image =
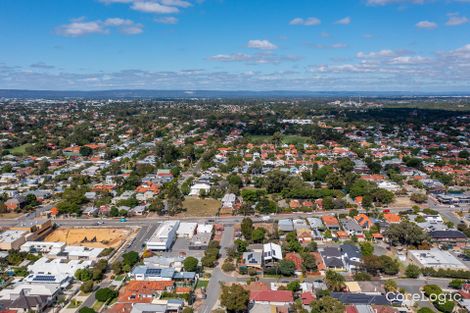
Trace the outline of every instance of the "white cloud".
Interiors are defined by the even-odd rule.
[[[243,62],[250,65],[267,64],[279,64],[282,62],[291,62],[298,61],[300,57],[293,56],[289,56],[274,54],[270,52],[262,52],[264,53],[248,54],[243,53],[223,54],[218,54],[207,58],[212,61],[225,62]]]
[[[179,0],[160,0],[161,4],[169,6],[174,6],[179,7],[186,8],[191,6],[191,3],[187,1]]]
[[[156,17],[155,22],[162,24],[176,24],[178,23],[178,19],[175,17],[163,17],[161,18],[157,18]]]
[[[438,25],[434,22],[429,21],[425,20],[423,21],[421,21],[416,24],[416,27],[423,29],[434,29],[438,27]]]
[[[315,48],[322,49],[340,49],[347,48],[347,44],[341,43],[337,43],[329,45],[318,44],[314,45]]]
[[[336,21],[335,23],[337,24],[344,25],[349,25],[351,22],[352,21],[350,17],[345,17],[341,19]]]
[[[110,33],[111,28],[117,28],[121,33],[131,35],[138,34],[143,32],[143,25],[135,23],[132,20],[119,18],[109,18],[103,21],[99,20],[91,21],[87,21],[83,18],[71,20],[71,23],[60,26],[56,29],[56,33],[63,36],[72,37],[76,37],[93,34],[106,34]]]
[[[104,28],[102,23],[98,21],[85,21],[81,20],[76,20],[71,22],[71,23],[60,26],[57,29],[57,33],[64,36],[76,37],[91,34],[102,34],[107,33],[107,29]]]
[[[115,26],[132,25],[133,23],[134,22],[128,19],[116,18],[109,18],[104,21],[104,25]]]
[[[147,13],[166,14],[170,14],[179,13],[179,9],[176,7],[171,6],[163,5],[159,3],[150,1],[137,1],[132,4],[131,9]]]
[[[429,60],[428,58],[420,56],[400,56],[394,58],[389,61],[389,64],[395,64],[399,65],[400,64],[404,65],[405,64],[409,65],[416,64],[422,64],[428,62]]]
[[[98,0],[101,2],[106,4],[121,3],[130,3],[134,1],[135,0]]]
[[[305,18],[303,18],[298,17],[293,19],[288,23],[291,25],[300,25],[309,26],[313,26],[321,24],[321,20],[315,17],[310,17],[303,19]]]
[[[250,48],[265,50],[273,50],[278,48],[276,45],[267,40],[249,40],[247,46]]]
[[[234,54],[219,54],[209,57],[209,59],[213,61],[228,62],[232,62],[247,61],[251,59],[250,55],[241,53],[236,53]]]
[[[432,0],[367,0],[367,4],[369,5],[378,6],[382,6],[392,4],[408,4],[406,3],[415,4],[423,4],[423,3],[431,1]]]
[[[447,22],[446,23],[447,26],[457,26],[461,25],[466,24],[470,21],[469,20],[467,17],[463,16],[461,16],[457,13],[452,13],[454,14],[448,14],[449,18]]]
[[[392,50],[386,49],[382,49],[384,50],[377,51],[367,52],[369,53],[362,52],[358,52],[356,55],[357,58],[364,59],[371,59],[380,58],[393,57],[397,55],[397,53]]]

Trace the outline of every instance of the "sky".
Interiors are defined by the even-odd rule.
[[[122,89],[237,90],[377,91],[397,91],[438,92],[451,91],[470,92],[470,0],[0,0],[0,89],[93,90]]]

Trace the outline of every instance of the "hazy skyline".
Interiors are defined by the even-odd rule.
[[[68,90],[133,89],[288,90],[451,91],[470,91],[470,0],[331,0],[319,1],[151,0],[88,0],[72,1],[50,0],[5,0],[0,2],[0,39],[2,50],[0,57],[0,89],[45,89]]]

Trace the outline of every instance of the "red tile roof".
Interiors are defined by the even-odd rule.
[[[259,291],[250,291],[250,301],[271,302],[285,302],[289,303],[293,302],[293,295],[292,291],[282,290],[263,290]]]

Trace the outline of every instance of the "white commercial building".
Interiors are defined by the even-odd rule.
[[[197,232],[198,234],[203,233],[212,233],[213,231],[213,225],[211,224],[198,224],[197,227]]]
[[[457,269],[468,270],[468,267],[460,261],[454,256],[449,252],[434,248],[430,250],[412,250],[408,252],[411,261],[422,267],[431,267],[437,269]]]
[[[177,236],[181,238],[192,238],[195,233],[197,227],[197,223],[186,222],[182,222],[179,226],[177,232]]]
[[[26,241],[25,237],[27,233],[26,231],[22,230],[8,230],[0,234],[0,250],[12,250],[10,249],[18,250],[22,244]]]
[[[179,221],[165,221],[160,225],[155,232],[147,242],[147,248],[151,250],[155,250],[166,251],[170,249],[175,240],[177,235],[177,231],[179,227],[180,223]]]
[[[62,242],[55,242],[33,241],[28,241],[21,246],[20,251],[24,252],[33,253],[41,253],[50,254],[48,253],[55,254],[60,253],[64,248],[66,243]]]

